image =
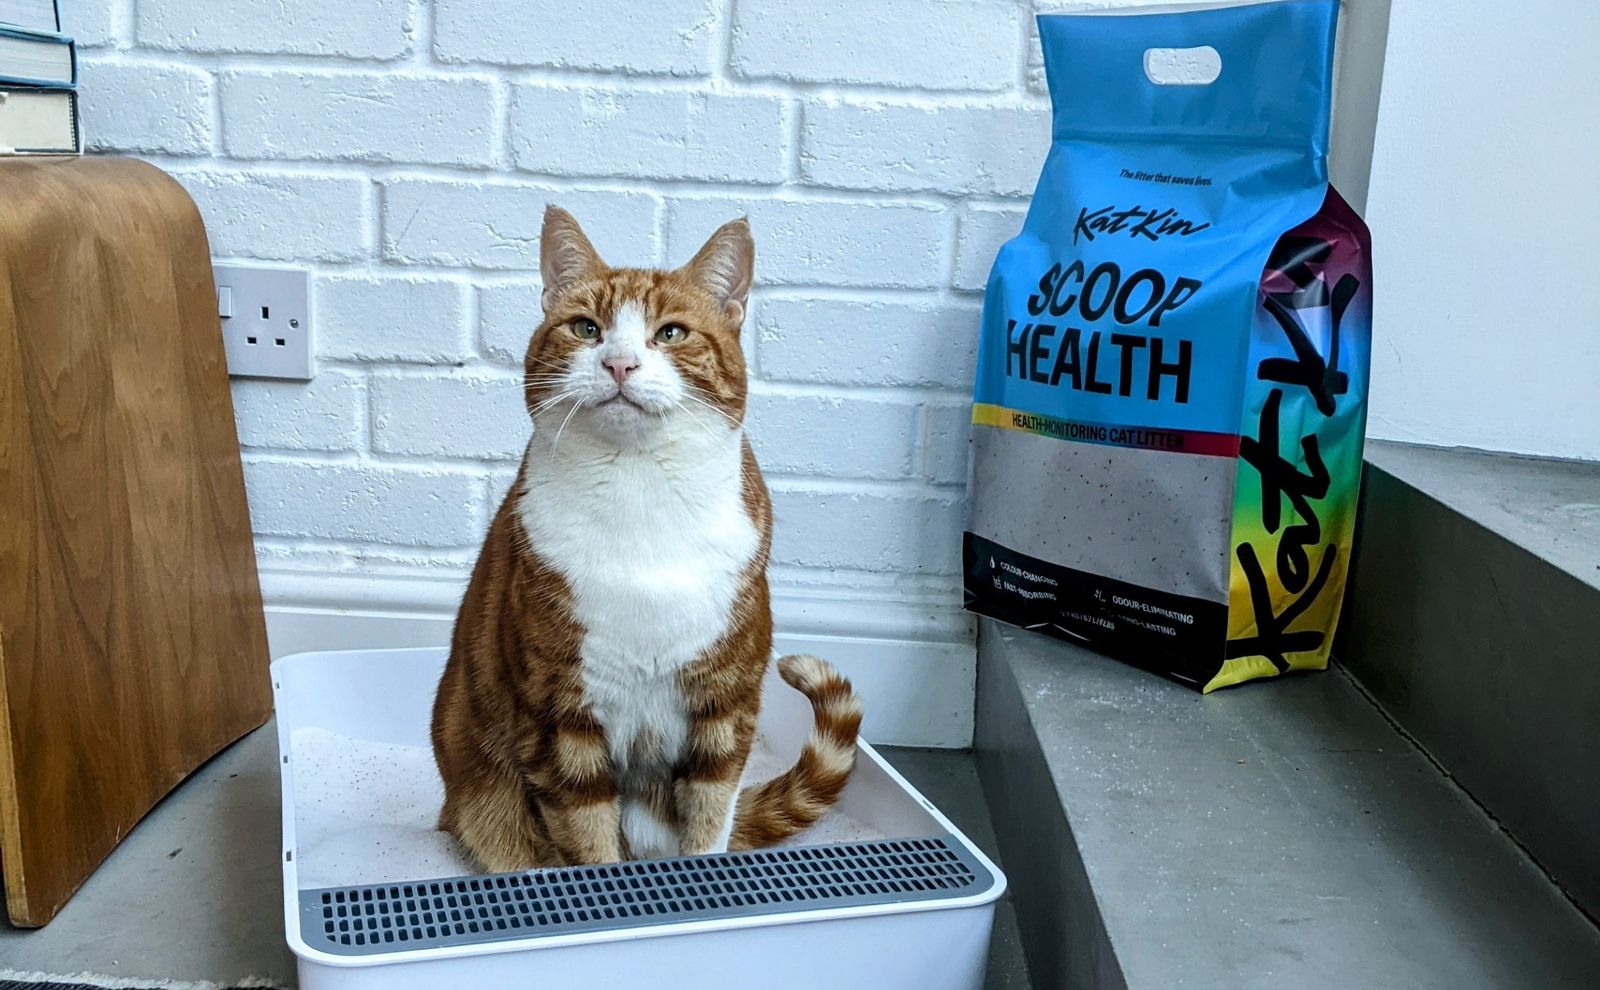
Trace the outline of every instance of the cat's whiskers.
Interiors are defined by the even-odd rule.
[[[692,394],[687,394],[683,397],[710,410],[722,418],[731,429],[737,430],[745,425],[721,408]]]
[[[695,400],[711,408],[725,419],[733,429],[743,428],[748,430],[747,424],[736,418],[721,407],[717,401],[724,398],[717,394],[685,382],[683,387],[705,398]]]
[[[557,450],[563,432],[577,412],[583,406],[582,402],[575,402],[572,409],[560,425],[552,442],[551,451]]]
[[[530,359],[531,363],[537,364],[545,367],[557,369],[559,371],[566,371],[565,366],[557,362],[547,359],[537,358],[539,359]]]
[[[706,432],[707,436],[714,441],[719,439],[714,431],[691,409],[683,404],[681,400],[673,402],[673,408],[682,412],[688,420],[694,423]],[[695,401],[691,395],[684,397]]]
[[[515,391],[519,392],[527,390],[530,386],[536,388],[546,388],[566,386],[571,386],[570,379],[563,376],[549,379],[532,381],[526,380],[509,380],[490,384],[484,391],[488,394],[502,394],[509,391]]]
[[[579,397],[582,390],[573,388],[543,400],[532,409],[530,415],[536,417],[551,408],[558,405],[562,402]],[[582,403],[575,403],[575,407],[580,404]]]
[[[711,400],[720,399],[724,397],[686,381],[685,380],[682,384],[685,389]]]

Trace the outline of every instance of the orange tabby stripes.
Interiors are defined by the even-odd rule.
[[[767,846],[812,825],[837,800],[853,767],[861,707],[848,682],[815,657],[786,657],[778,666],[783,679],[811,699],[815,728],[795,767],[740,796],[737,788],[753,743],[764,671],[772,658],[772,625],[766,571],[772,531],[771,501],[743,427],[747,388],[740,332],[753,270],[754,246],[745,220],[722,226],[687,265],[671,272],[607,267],[569,213],[551,207],[541,235],[544,316],[527,349],[524,393],[535,428],[518,476],[492,521],[459,612],[434,710],[433,743],[446,794],[439,822],[490,872]]]
[[[812,700],[816,720],[813,732],[795,766],[768,783],[745,791],[739,798],[729,848],[738,850],[766,847],[815,824],[837,800],[854,768],[855,745],[862,716],[861,705],[849,682],[824,661],[810,655],[795,655],[782,658],[778,668],[784,680]]]

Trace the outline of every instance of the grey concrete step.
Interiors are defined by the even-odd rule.
[[[1600,918],[1600,577],[1600,465],[1385,443],[1369,444],[1361,517],[1343,628],[1334,652],[1391,716],[1509,831],[1591,917]]]
[[[979,628],[978,764],[1007,870],[1035,987],[1416,989],[1600,987],[1600,933],[1514,842],[1419,750],[1337,669],[1200,696],[1189,689],[1053,639],[983,620]]]

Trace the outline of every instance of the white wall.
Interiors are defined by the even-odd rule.
[[[1386,438],[1600,460],[1600,307],[1594,300],[1600,262],[1600,75],[1594,68],[1594,45],[1600,38],[1600,5],[1562,0],[1461,0],[1446,9],[1423,3],[1393,5],[1367,212],[1375,243],[1375,343],[1370,435]]]
[[[1386,49],[1387,29],[1391,0],[1342,0],[1336,49],[1335,86],[1328,162],[1330,181],[1357,212],[1365,215]]]
[[[1030,4],[1008,0],[815,0],[596,0],[578,5],[547,0],[63,0],[69,29],[83,43],[82,98],[91,148],[146,156],[179,177],[205,213],[215,257],[301,263],[313,269],[320,372],[311,384],[235,381],[236,409],[263,569],[463,576],[520,452],[526,429],[517,384],[525,340],[536,323],[536,233],[546,201],[572,208],[613,263],[681,264],[718,223],[748,212],[758,237],[758,290],[748,333],[754,377],[750,424],[778,506],[774,577],[784,587],[844,587],[956,609],[968,401],[980,294],[995,247],[1016,228],[1049,139],[1042,80],[1027,81]]]

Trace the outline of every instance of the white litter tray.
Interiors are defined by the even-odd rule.
[[[433,696],[447,653],[432,649],[301,653],[272,664],[282,773],[284,913],[288,943],[298,958],[301,990],[562,986],[811,990],[821,984],[840,990],[978,990],[982,984],[995,902],[1006,886],[1001,871],[866,743],[841,802],[814,830],[777,849],[477,876],[448,837],[431,829],[443,795],[427,737]],[[809,731],[813,715],[805,699],[770,670],[749,778],[766,779],[794,761]]]

